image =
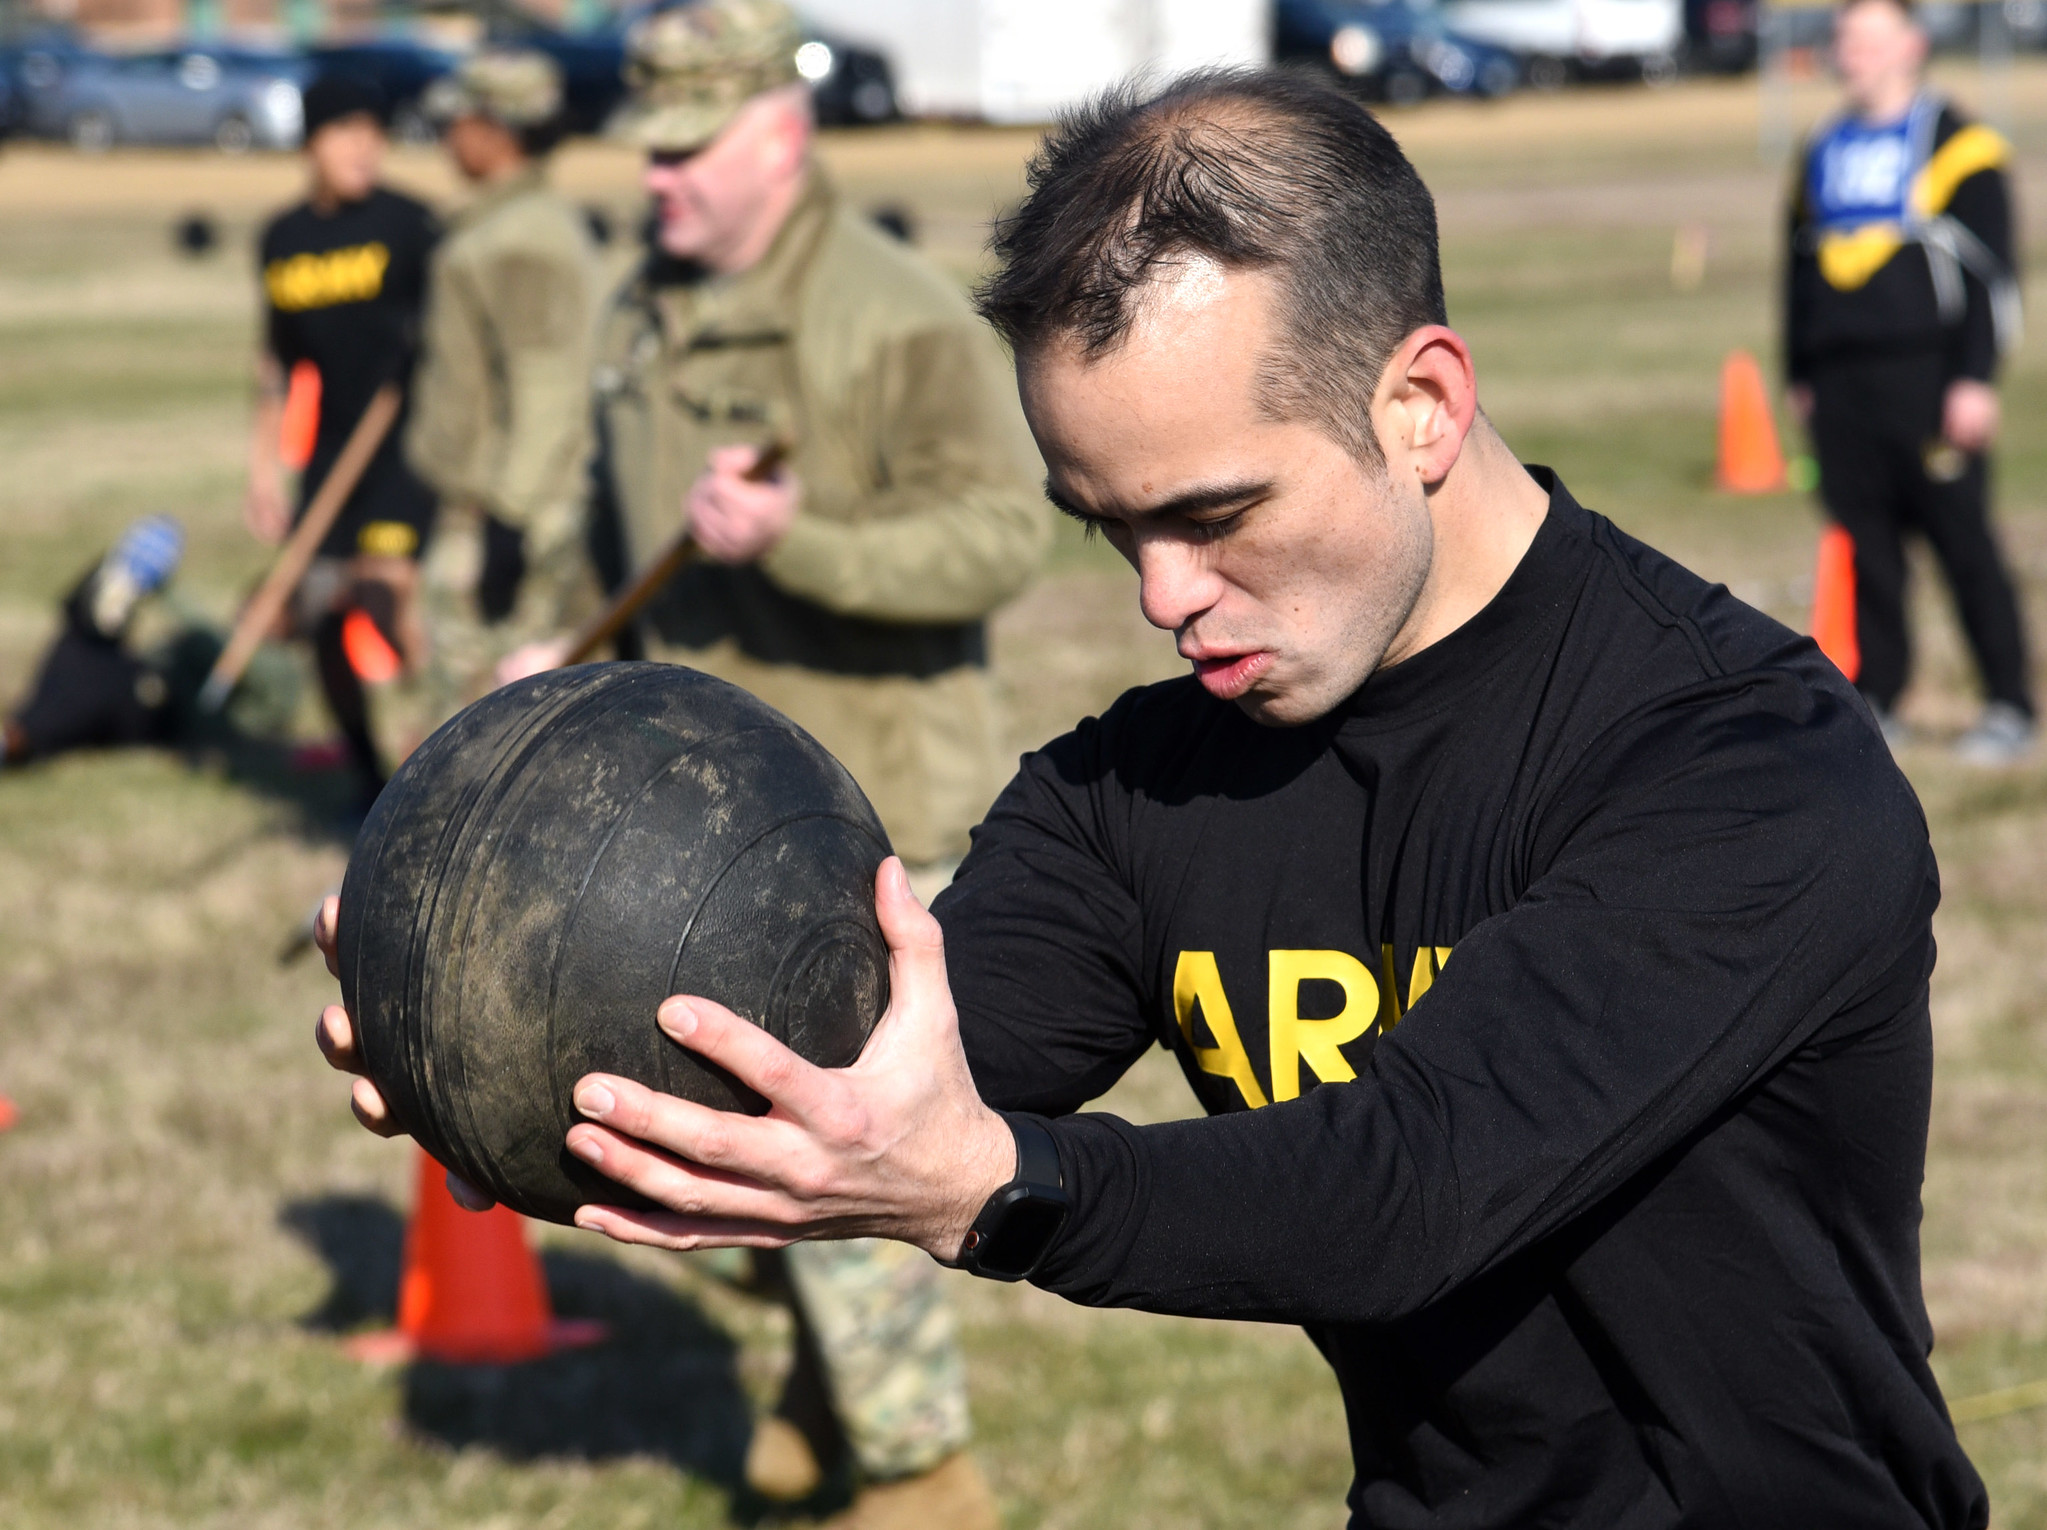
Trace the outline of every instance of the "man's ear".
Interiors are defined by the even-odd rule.
[[[777,175],[794,174],[808,158],[814,131],[814,118],[807,87],[787,87],[787,94],[778,100],[774,138],[775,150],[773,169]]]
[[[1469,347],[1457,333],[1443,325],[1427,325],[1411,333],[1391,355],[1382,373],[1375,410],[1390,472],[1413,474],[1427,488],[1440,483],[1456,462],[1477,413],[1475,370]]]

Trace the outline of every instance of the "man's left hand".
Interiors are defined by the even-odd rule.
[[[760,1118],[715,1110],[612,1075],[588,1074],[576,1086],[575,1103],[590,1123],[570,1128],[566,1144],[579,1158],[667,1209],[649,1212],[586,1204],[576,1224],[624,1242],[681,1250],[720,1245],[776,1247],[806,1238],[887,1237],[915,1244],[943,1261],[956,1260],[967,1231],[989,1197],[1014,1176],[1016,1143],[1007,1123],[980,1100],[968,1069],[946,977],[941,929],[913,896],[900,861],[890,857],[877,875],[877,914],[890,950],[891,1002],[857,1062],[845,1070],[818,1068],[722,1006],[700,998],[672,997],[661,1006],[658,1023],[671,1038],[726,1070],[770,1101],[770,1112]]]
[[[1976,453],[1987,448],[1995,438],[2000,425],[2001,409],[1998,394],[1991,384],[1963,377],[1950,383],[1945,393],[1942,423],[1943,438],[1963,452]]]
[[[746,476],[760,460],[761,452],[753,446],[737,445],[712,449],[705,468],[687,495],[686,514],[692,537],[706,556],[722,564],[752,563],[776,545],[787,532],[797,511],[801,495],[801,483],[786,467],[765,481],[754,481]]]

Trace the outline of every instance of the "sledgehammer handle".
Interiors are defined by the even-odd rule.
[[[698,552],[687,530],[672,540],[614,601],[576,633],[562,661],[563,667],[586,663],[596,651],[614,638],[677,573],[691,562]],[[773,477],[789,454],[789,442],[779,439],[768,444],[742,476],[749,482],[764,482]]]
[[[386,383],[374,394],[284,548],[242,614],[199,695],[201,711],[219,712],[301,579],[392,426],[399,411],[402,395],[398,383]]]

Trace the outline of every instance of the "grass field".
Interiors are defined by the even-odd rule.
[[[9,1526],[716,1526],[753,1517],[733,1495],[745,1397],[772,1393],[788,1339],[782,1318],[683,1261],[625,1255],[568,1232],[542,1238],[559,1308],[610,1319],[621,1338],[605,1348],[521,1368],[370,1370],[344,1359],[336,1335],[391,1312],[408,1155],[357,1130],[308,1036],[330,983],[309,965],[279,968],[272,952],[344,863],[317,785],[239,763],[133,754],[67,761],[0,781],[0,1082],[22,1119],[0,1142],[0,1523]],[[1716,366],[1730,346],[1770,353],[1778,170],[1758,162],[1753,85],[1703,85],[1427,108],[1394,121],[1439,195],[1453,319],[1476,345],[1487,407],[1525,458],[1557,466],[1581,498],[1792,624],[1805,620],[1815,516],[1798,496],[1733,501],[1710,489]],[[31,148],[0,156],[0,694],[17,690],[49,629],[52,599],[130,516],[176,512],[191,532],[184,597],[220,615],[263,560],[238,529],[239,478],[254,310],[246,243],[261,214],[294,191],[292,162],[133,154],[93,162]],[[1959,770],[1938,747],[1974,710],[1945,599],[1922,579],[1922,673],[1905,709],[1932,741],[1905,759],[1934,827],[1946,884],[1935,989],[1938,1072],[1925,1230],[1926,1286],[1951,1397],[2047,1376],[2047,767],[1988,777]],[[1085,1312],[1036,1293],[960,1280],[982,1455],[1015,1527],[1339,1525],[1348,1467],[1334,1387],[1309,1345],[1291,1331]],[[1071,537],[1040,584],[1000,617],[995,651],[1018,747],[1037,742],[1133,683],[1173,669],[1170,646],[1136,618],[1128,575]],[[1028,134],[912,128],[828,142],[826,156],[853,196],[910,210],[927,249],[964,279],[976,271],[986,215],[1018,192]],[[2036,634],[2047,631],[2047,352],[2036,342],[2011,376],[2002,506]],[[2004,1527],[2047,1526],[2047,1409],[1963,1426]],[[2047,70],[2026,66],[2015,90],[2032,247],[2047,246]],[[563,182],[628,226],[635,200],[630,159],[579,146],[561,164]],[[1184,1110],[1176,1074],[1156,1053],[1110,1102],[1140,1118]],[[196,262],[173,255],[170,220],[198,208],[222,221],[225,249]],[[1672,236],[1685,223],[1708,230],[1704,284],[1672,290]],[[452,189],[430,156],[404,156],[397,178],[441,198]]]

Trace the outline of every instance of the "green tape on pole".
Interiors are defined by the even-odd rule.
[[[1982,1421],[2047,1405],[2047,1378],[2020,1385],[1956,1400],[1950,1406],[1951,1419],[1957,1424]]]

